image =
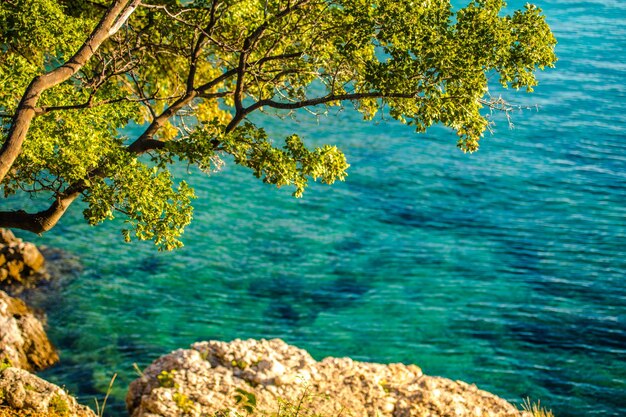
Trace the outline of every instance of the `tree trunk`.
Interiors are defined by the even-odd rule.
[[[75,55],[63,65],[43,75],[34,78],[26,90],[14,115],[7,138],[0,150],[0,182],[4,181],[14,162],[20,154],[36,109],[39,98],[44,91],[57,85],[67,80],[79,71],[93,55],[103,42],[115,33],[126,21],[139,4],[140,0],[115,0],[90,36]]]

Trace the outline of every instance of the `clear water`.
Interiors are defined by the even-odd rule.
[[[42,375],[65,386],[88,404],[105,390],[112,373],[119,372],[110,413],[122,414],[126,385],[136,377],[131,364],[143,367],[159,356],[198,340],[278,337],[310,351],[317,359],[331,354],[369,361],[417,363],[428,373],[468,381],[517,403],[527,395],[551,407],[559,417],[626,416],[626,2],[557,0],[541,4],[559,40],[557,69],[544,73],[535,94],[517,99],[540,106],[540,111],[515,114],[513,131],[501,119],[494,135],[485,139],[478,154],[465,155],[454,149],[455,135],[439,127],[419,136],[395,123],[366,124],[348,110],[318,124],[311,119],[267,125],[277,137],[295,130],[305,135],[311,143],[338,143],[347,154],[352,165],[347,183],[312,187],[301,201],[290,198],[290,192],[262,185],[247,172],[231,165],[211,178],[193,171],[191,180],[199,195],[194,222],[185,234],[185,248],[173,253],[157,254],[150,244],[122,244],[117,223],[91,229],[80,221],[80,207],[75,207],[56,229],[37,241],[79,254],[85,269],[49,309],[50,335],[61,351],[62,363]],[[511,7],[520,8],[524,2],[511,0]]]

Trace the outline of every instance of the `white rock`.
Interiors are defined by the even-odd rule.
[[[145,377],[131,383],[126,402],[132,417],[148,417],[155,401],[162,401],[161,417],[178,417],[183,412],[173,399],[175,394],[183,395],[194,404],[193,414],[214,416],[217,411],[239,409],[234,396],[241,395],[238,389],[254,394],[260,410],[269,414],[277,410],[281,399],[295,404],[304,398],[304,407],[329,416],[341,414],[346,417],[410,417],[477,416],[476,409],[493,417],[523,417],[515,407],[504,400],[468,384],[424,375],[419,367],[412,365],[395,364],[385,365],[359,362],[346,358],[327,358],[318,363],[305,351],[289,345],[278,339],[270,340],[235,340],[229,343],[216,341],[196,343],[187,351],[177,351],[158,359],[144,371]],[[178,388],[161,388],[156,377],[162,371],[172,372],[172,370],[185,371],[173,373]],[[170,391],[168,398],[156,393]]]

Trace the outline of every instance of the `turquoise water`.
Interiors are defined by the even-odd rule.
[[[439,127],[422,136],[392,122],[364,123],[347,110],[319,123],[311,119],[266,125],[277,137],[298,130],[312,143],[339,143],[351,162],[348,181],[331,187],[313,186],[301,201],[290,198],[290,192],[262,185],[246,171],[230,165],[210,177],[194,171],[190,180],[198,191],[195,220],[184,235],[185,248],[173,253],[156,253],[150,244],[122,244],[118,223],[90,229],[80,221],[80,207],[74,207],[60,225],[37,242],[60,247],[80,256],[84,269],[48,307],[51,338],[60,349],[62,363],[42,375],[64,385],[87,404],[104,391],[114,371],[120,373],[109,412],[122,414],[126,386],[136,377],[131,364],[146,366],[158,356],[198,340],[279,337],[311,352],[315,357],[346,356],[368,361],[417,363],[426,373],[468,381],[517,403],[527,395],[551,407],[557,416],[626,416],[626,4],[620,1],[559,0],[541,3],[559,41],[557,69],[541,74],[541,85],[532,96],[518,95],[517,100],[541,106],[539,110],[515,114],[513,131],[500,118],[494,135],[486,138],[479,153],[467,156],[456,150],[454,134]],[[510,1],[511,7],[522,7],[523,1]]]

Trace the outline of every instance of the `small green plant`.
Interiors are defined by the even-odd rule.
[[[249,366],[248,363],[242,360],[238,361],[236,360],[234,360],[231,362],[232,366],[236,367],[242,370],[243,370]]]
[[[175,388],[176,384],[174,380],[174,375],[175,377],[176,370],[172,369],[174,370],[168,371],[170,372],[163,370],[157,377],[157,379],[159,383],[160,387],[167,388]]]
[[[531,402],[530,398],[526,398],[521,405],[523,410],[531,413],[533,417],[555,417],[551,410],[548,410],[544,407],[542,407],[539,400],[535,403]]]
[[[256,408],[257,402],[255,394],[244,390],[240,388],[235,389],[237,393],[234,397],[238,406],[245,410],[249,414],[253,413]]]
[[[3,372],[4,370],[13,366],[11,362],[8,358],[4,357],[0,363],[0,372]]]
[[[194,406],[193,401],[184,393],[177,392],[173,394],[173,399],[178,408],[185,414],[189,414],[192,410]]]
[[[322,400],[328,401],[330,397],[326,395],[313,395],[309,393],[309,387],[304,383],[304,388],[301,394],[293,401],[282,398],[278,398],[278,409],[273,412],[268,412],[257,408],[257,399],[254,393],[238,388],[234,397],[237,405],[237,409],[223,409],[216,412],[212,417],[251,417],[252,415],[262,417],[341,417],[344,410],[343,408],[336,412],[328,412]]]
[[[379,383],[379,384],[384,391],[385,393],[389,393],[389,384],[387,380],[385,379],[381,379]]]
[[[97,398],[94,398],[95,403],[96,407],[96,413],[98,417],[103,417],[104,412],[106,405],[107,400],[112,390],[113,385],[115,380],[117,376],[116,372],[111,379],[107,390],[101,406],[100,405]]]
[[[194,402],[185,394],[181,392],[175,392],[172,397],[175,403],[180,410],[185,414],[189,414],[193,410],[194,406]],[[181,387],[175,382],[174,377],[176,373],[175,368],[169,371],[163,370],[157,377],[160,387],[165,388],[169,388],[178,389]]]
[[[237,388],[234,396],[238,409],[224,409],[217,411],[214,415],[214,417],[243,417],[251,414],[256,411],[257,402],[256,395],[241,388]],[[262,412],[258,414],[265,417],[268,415]],[[245,411],[246,415],[242,413],[241,410]]]
[[[66,400],[62,398],[58,393],[50,400],[49,405],[49,409],[60,416],[64,417],[69,415],[69,406]]]
[[[344,411],[343,407],[337,411],[329,402],[330,396],[322,394],[310,394],[309,387],[306,383],[303,383],[303,392],[293,401],[282,399],[278,400],[279,405],[278,410],[270,415],[270,417],[320,417],[324,416],[329,417],[341,417]]]
[[[310,414],[309,404],[311,404],[312,396],[308,394],[308,386],[305,385],[302,393],[295,403],[284,399],[279,399],[279,407],[277,412],[274,417],[295,417],[306,416]]]

